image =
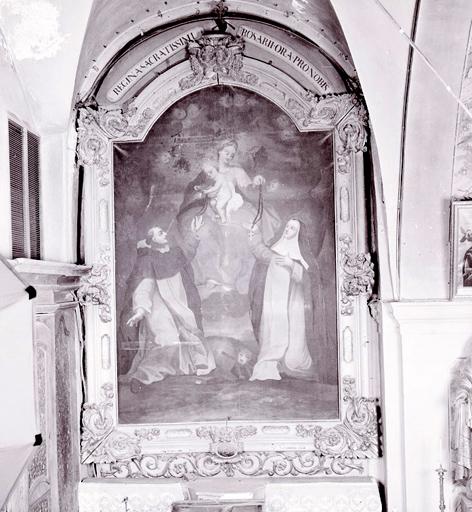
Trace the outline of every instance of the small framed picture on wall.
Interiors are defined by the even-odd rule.
[[[451,298],[472,298],[472,201],[455,201],[452,204],[451,219]]]

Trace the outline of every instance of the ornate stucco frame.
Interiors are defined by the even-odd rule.
[[[85,254],[87,263],[93,266],[80,291],[80,297],[85,304],[86,338],[85,362],[86,374],[86,396],[82,412],[82,463],[95,463],[99,476],[132,477],[156,477],[290,475],[344,474],[363,471],[363,460],[378,457],[378,422],[375,398],[371,397],[373,369],[369,327],[367,301],[372,289],[374,271],[365,247],[366,231],[364,204],[363,157],[367,139],[367,116],[364,106],[354,94],[319,96],[303,88],[288,75],[267,64],[244,57],[242,42],[234,41],[228,46],[227,35],[218,40],[207,41],[203,38],[189,49],[189,59],[172,67],[153,81],[130,103],[110,106],[104,105],[80,108],[78,114],[78,156],[85,169],[84,212]],[[118,424],[116,347],[114,294],[113,175],[113,143],[142,141],[153,125],[170,106],[193,91],[218,84],[226,84],[252,91],[270,100],[287,114],[300,131],[327,131],[333,133],[334,146],[338,341],[340,418],[334,421],[288,422],[232,422],[129,425]],[[198,57],[198,45],[221,44],[231,47],[232,59],[221,66],[215,61],[210,73]]]

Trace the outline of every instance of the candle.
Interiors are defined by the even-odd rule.
[[[441,467],[441,463],[442,459],[443,451],[442,437],[439,437],[438,454],[438,463],[439,467]]]

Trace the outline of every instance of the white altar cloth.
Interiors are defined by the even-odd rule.
[[[312,482],[274,483],[265,485],[265,512],[381,512],[382,508],[378,486],[375,480],[371,478],[323,478]]]
[[[173,502],[189,499],[189,496],[186,485],[178,483],[158,483],[150,481],[136,482],[120,480],[96,481],[90,479],[79,483],[79,512],[86,512],[171,512]]]

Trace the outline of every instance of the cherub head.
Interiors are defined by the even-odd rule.
[[[466,241],[468,242],[472,242],[472,230],[470,229],[466,229],[468,230],[461,230],[463,231],[463,235],[461,239],[460,238],[460,243],[462,243]]]
[[[215,163],[210,160],[204,160],[202,163],[202,169],[206,176],[211,179],[214,180],[216,179],[218,175],[218,171],[216,166]]]
[[[237,357],[237,361],[239,365],[244,366],[248,364],[252,359],[253,357],[253,353],[249,350],[245,348],[243,348],[239,350]]]
[[[167,151],[164,151],[160,153],[158,157],[158,162],[161,164],[165,165],[170,163],[172,159],[172,157],[171,153]]]

